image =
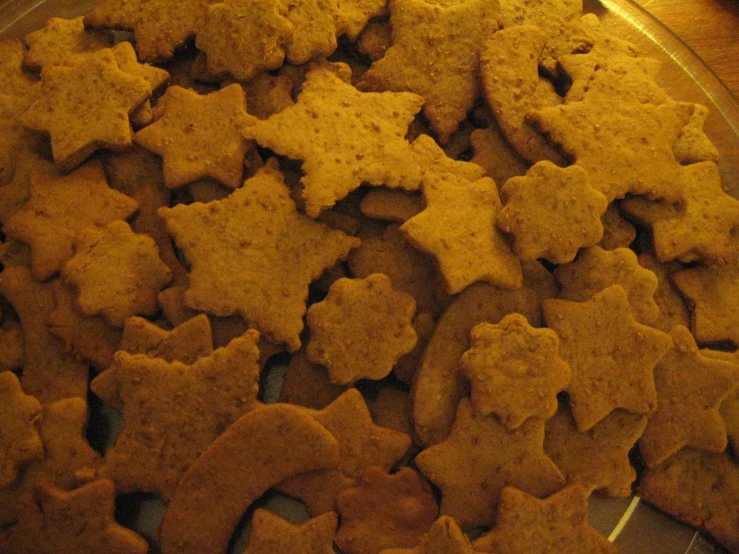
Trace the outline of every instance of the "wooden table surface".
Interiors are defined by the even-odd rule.
[[[739,100],[739,0],[635,0],[669,28],[700,56]]]

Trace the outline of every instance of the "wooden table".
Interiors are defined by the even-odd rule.
[[[669,28],[700,56],[728,87],[737,99],[739,96],[739,0],[635,0]]]

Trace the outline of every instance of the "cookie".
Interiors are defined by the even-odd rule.
[[[415,374],[421,363],[427,344],[434,332],[436,324],[432,315],[427,312],[417,314],[413,322],[413,327],[416,333],[417,338],[416,347],[408,354],[402,357],[398,360],[393,368],[393,375],[400,381],[410,386],[413,384]]]
[[[475,129],[470,135],[470,142],[474,152],[471,162],[481,166],[485,171],[485,175],[493,179],[500,188],[512,177],[524,175],[529,167],[528,163],[516,153],[507,141],[496,123],[492,123],[489,127],[482,129]]]
[[[589,184],[587,173],[576,165],[563,169],[547,161],[542,161],[530,168],[523,177],[514,177],[505,182],[500,191],[504,206],[497,216],[496,223],[501,230],[513,236],[515,253],[522,259],[532,259],[544,258],[556,264],[572,262],[580,248],[591,246],[599,242],[603,235],[601,216],[605,213],[608,203],[605,197]]]
[[[373,62],[378,60],[384,56],[386,52],[392,45],[392,31],[388,20],[384,19],[370,21],[359,35],[356,41],[357,48],[359,52],[369,57]]]
[[[105,173],[110,187],[132,198],[137,192],[148,188],[158,190],[164,188],[162,161],[160,157],[134,143],[132,146],[121,152],[104,152],[101,156]]]
[[[412,406],[409,393],[392,382],[384,382],[377,392],[376,397],[368,402],[368,406],[373,420],[379,426],[397,430],[409,436],[413,437],[414,433],[412,420],[411,416],[412,412]]]
[[[304,554],[334,554],[332,546],[338,522],[336,512],[329,512],[300,524],[291,523],[264,509],[256,509],[252,518],[249,541],[243,554],[280,554],[288,552]]]
[[[73,244],[81,230],[90,227],[101,227],[119,219],[125,219],[137,210],[138,204],[132,199],[108,187],[101,162],[91,161],[68,175],[56,176],[32,172],[29,182],[30,197],[25,206],[7,219],[3,228],[6,235],[29,244],[32,251],[32,268],[34,279],[45,280],[52,277],[73,254]]]
[[[346,554],[378,554],[385,549],[394,548],[408,548],[416,546],[431,527],[438,515],[438,507],[428,484],[416,471],[406,467],[400,469],[397,473],[391,475],[372,465],[364,471],[356,487],[344,490],[338,497],[337,504],[341,521],[335,540],[339,549]]]
[[[573,415],[580,432],[587,431],[618,407],[639,414],[651,413],[656,407],[657,397],[654,382],[654,367],[669,349],[672,341],[667,334],[639,323],[633,318],[626,293],[620,285],[613,285],[593,295],[589,301],[575,302],[558,299],[544,300],[543,310],[547,325],[556,332],[560,339],[560,355],[572,367],[572,381],[567,390]]]
[[[247,112],[259,119],[264,120],[294,104],[292,93],[294,83],[291,77],[285,73],[274,75],[263,73],[243,85],[247,100]]]
[[[477,165],[469,162],[458,160],[456,155],[448,153],[451,144],[447,144],[443,150],[432,137],[426,134],[420,134],[413,141],[411,146],[414,152],[419,156],[424,178],[428,176],[432,177],[440,173],[453,175],[455,177],[469,181],[474,181],[484,176],[484,170]],[[470,146],[465,146],[462,150],[467,150]]]
[[[294,404],[317,410],[321,410],[336,400],[347,388],[332,384],[326,368],[310,361],[303,350],[299,350],[292,356],[286,369],[280,394],[280,402]]]
[[[287,5],[285,17],[294,27],[294,33],[291,39],[285,45],[286,57],[289,62],[296,65],[304,64],[313,59],[325,58],[334,53],[337,48],[337,38],[346,26],[349,19],[342,9],[341,3],[337,0],[303,0]]]
[[[25,39],[28,50],[24,57],[24,64],[32,69],[41,70],[46,66],[61,65],[68,65],[77,55],[94,52],[98,50],[112,46],[111,36],[104,31],[85,31],[84,16],[71,19],[51,18],[45,22],[44,27],[27,35]]]
[[[602,215],[601,220],[604,229],[603,236],[597,245],[606,250],[614,250],[617,248],[627,248],[634,242],[637,233],[635,227],[621,215],[619,202],[613,202],[608,205],[606,212]]]
[[[673,346],[655,366],[654,375],[657,394],[657,409],[650,415],[648,424],[639,442],[639,450],[644,461],[648,467],[655,467],[684,447],[688,446],[714,452],[722,452],[727,446],[726,428],[718,409],[722,402],[739,384],[739,364],[705,357],[700,352],[689,330],[682,326],[676,326],[671,333]]]
[[[49,554],[68,552],[85,552],[104,551],[125,554],[147,554],[150,545],[140,535],[116,523],[114,519],[115,505],[115,488],[110,480],[98,480],[71,491],[66,491],[45,483],[40,484],[32,497],[26,497],[21,505],[19,523],[0,534],[0,548],[9,554],[19,554],[30,552]]]
[[[408,126],[422,105],[422,97],[409,93],[362,93],[343,81],[326,68],[318,66],[309,71],[296,104],[267,119],[243,130],[246,137],[257,141],[259,145],[291,159],[302,160],[304,176],[301,181],[305,188],[303,195],[306,201],[306,214],[316,218],[321,210],[332,206],[362,184],[417,190],[421,181],[420,167],[413,162],[415,156],[405,136]],[[347,141],[335,142],[335,136],[347,137]]]
[[[459,554],[475,554],[473,548],[466,536],[453,517],[441,515],[434,523],[429,531],[424,536],[416,547],[408,549],[397,549],[393,548],[384,550],[380,554],[434,554],[439,552]]]
[[[63,171],[70,171],[79,165],[99,148],[122,150],[132,144],[132,133],[128,116],[152,95],[151,87],[145,79],[122,72],[110,50],[103,50],[89,55],[71,67],[59,66],[49,66],[42,71],[41,96],[21,117],[21,122],[29,128],[50,134],[53,159]]]
[[[374,91],[392,90],[398,92],[406,91],[418,94],[424,98],[423,112],[442,144],[446,144],[479,95],[478,56],[482,42],[498,28],[496,5],[481,0],[444,4],[431,4],[422,0],[390,0],[388,6],[392,31],[392,44],[381,59],[377,60],[364,75],[360,84],[361,90]],[[454,33],[445,32],[450,28],[455,29]]]
[[[534,550],[543,554],[555,554],[565,551],[577,552],[585,554],[616,554],[617,548],[612,544],[587,522],[588,505],[586,492],[580,485],[574,484],[567,487],[542,500],[514,487],[506,487],[501,491],[496,525],[492,530],[475,540],[473,544],[475,550],[516,554],[523,554]]]
[[[0,409],[0,421],[2,425],[3,432],[0,438],[0,488],[10,484],[17,478],[19,466],[33,460],[38,460],[44,458],[44,452],[42,443],[38,433],[41,414],[41,404],[33,397],[24,393],[19,380],[13,372],[3,370],[0,374],[0,396],[3,400]]]
[[[23,62],[26,52],[22,41],[16,38],[11,38],[0,41],[0,95],[23,96],[36,84],[38,79],[30,72],[24,69]]]
[[[517,429],[530,417],[546,419],[553,415],[557,407],[557,394],[570,384],[571,374],[570,366],[558,356],[559,339],[555,333],[548,329],[533,329],[522,314],[508,314],[497,324],[481,323],[472,328],[470,335],[471,348],[463,354],[459,363],[459,371],[470,381],[471,393],[471,404],[476,413],[484,415],[495,414],[507,430]]]
[[[374,189],[367,192],[362,201],[360,207],[363,214],[371,218],[402,223],[415,216],[423,210],[422,200],[420,194],[408,193],[402,191],[382,189]]]
[[[271,487],[290,476],[316,470],[337,466],[339,457],[336,439],[303,409],[285,404],[262,406],[243,416],[229,427],[215,442],[208,447],[183,476],[165,514],[160,533],[161,545],[163,554],[225,552],[234,529],[248,507]],[[211,495],[215,487],[223,491],[218,499]]]
[[[696,104],[694,111],[680,136],[673,146],[673,152],[677,160],[683,164],[691,164],[706,161],[711,161],[716,162],[719,158],[719,153],[715,146],[705,134],[703,130],[704,123],[709,114],[708,108],[702,105]]]
[[[503,288],[516,289],[521,286],[522,278],[520,263],[493,222],[502,206],[495,183],[489,177],[470,182],[448,173],[427,176],[424,181],[423,190],[425,209],[418,215],[408,220],[401,226],[401,230],[411,244],[434,257],[439,265],[448,293],[455,294],[477,281],[484,281]]]
[[[169,88],[157,105],[158,119],[152,124],[137,132],[133,139],[140,145],[163,157],[164,181],[167,188],[175,188],[205,177],[211,177],[233,189],[241,186],[244,172],[244,158],[250,145],[240,132],[256,120],[246,112],[246,101],[243,89],[236,83],[218,91],[202,96],[191,90],[173,86]]]
[[[654,294],[654,300],[659,308],[659,316],[649,325],[667,333],[669,333],[675,325],[690,327],[690,315],[684,301],[671,282],[671,275],[682,269],[682,265],[677,262],[661,263],[651,254],[643,253],[638,256],[638,261],[641,266],[655,274],[658,280],[657,290]]]
[[[381,379],[388,375],[399,358],[413,350],[417,339],[415,331],[411,325],[416,309],[415,301],[412,296],[394,289],[390,278],[380,273],[375,273],[363,279],[340,279],[331,285],[326,299],[309,307],[306,317],[311,333],[311,338],[307,345],[306,354],[311,361],[326,366],[332,383],[339,386],[350,385],[360,379]]]
[[[564,483],[564,478],[543,449],[544,431],[544,421],[532,418],[514,431],[507,431],[495,416],[475,414],[468,399],[461,399],[450,435],[443,442],[425,449],[415,459],[416,465],[429,480],[441,489],[441,514],[454,517],[462,529],[493,525],[495,519],[500,493],[506,485],[513,485],[538,497],[545,497],[559,489]]]

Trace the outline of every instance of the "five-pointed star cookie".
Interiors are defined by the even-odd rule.
[[[268,164],[226,199],[209,203],[159,209],[169,231],[191,264],[190,287],[185,294],[185,301],[190,307],[223,316],[239,313],[275,343],[286,343],[291,351],[298,350],[309,284],[337,261],[346,257],[351,249],[359,245],[359,240],[315,222],[297,212],[281,173],[272,164]]]
[[[231,188],[236,188],[241,185],[244,171],[244,159],[250,143],[243,137],[242,130],[257,120],[246,112],[246,101],[242,87],[236,83],[216,92],[203,96],[191,90],[175,86],[169,87],[157,106],[157,113],[161,115],[156,122],[137,132],[134,138],[137,143],[163,157],[164,181],[167,188],[175,188],[206,177],[216,179]]]
[[[669,102],[658,106],[640,101],[636,94],[622,87],[618,75],[610,72],[596,72],[582,100],[568,104],[540,109],[529,113],[526,117],[554,143],[560,146],[569,158],[587,171],[592,185],[603,193],[609,201],[623,197],[628,193],[671,202],[681,202],[686,197],[681,177],[683,168],[674,157],[673,146],[694,110],[694,104]],[[611,102],[615,94],[620,100],[616,106]]]
[[[623,410],[616,410],[586,432],[578,431],[567,404],[561,403],[557,413],[545,422],[545,432],[544,449],[564,475],[569,483],[578,483],[583,487],[588,495],[594,491],[601,491],[610,496],[631,496],[632,487],[637,475],[629,460],[629,452],[643,432],[647,424],[647,415],[633,414]]]
[[[739,201],[726,193],[722,187],[720,174],[715,162],[702,162],[686,166],[683,171],[686,200],[683,205],[675,205],[659,203],[636,197],[627,198],[621,204],[621,210],[640,224],[651,227],[655,253],[659,261],[669,261],[677,258],[684,263],[700,259],[705,260],[709,263],[725,263],[731,254],[731,232],[739,226]]]
[[[426,176],[423,185],[423,193],[426,206],[424,211],[404,223],[400,230],[414,246],[434,256],[439,265],[449,293],[455,294],[477,281],[483,281],[507,289],[520,289],[522,282],[522,272],[520,262],[510,249],[503,234],[495,225],[496,215],[502,207],[495,181],[486,177],[472,182],[447,173]]]
[[[251,523],[249,542],[243,554],[334,554],[332,545],[338,522],[337,514],[333,512],[328,512],[300,524],[294,524],[264,509],[257,509],[254,513]]]
[[[654,467],[685,446],[689,446],[715,452],[722,452],[727,446],[726,428],[718,409],[723,400],[739,385],[739,363],[708,358],[702,355],[688,329],[677,325],[671,332],[673,346],[654,368],[655,385],[657,390],[657,408],[650,416],[646,429],[639,441],[639,450],[648,467]]]
[[[657,400],[653,371],[654,367],[671,346],[672,341],[667,334],[639,323],[633,317],[626,293],[620,285],[613,285],[598,293],[586,302],[574,302],[558,299],[545,300],[543,307],[546,324],[560,336],[560,354],[572,367],[572,381],[567,390],[573,415],[581,432],[587,431],[618,407],[636,413],[650,413],[655,409]]]
[[[390,0],[389,7],[393,40],[392,45],[381,59],[374,63],[364,75],[360,87],[364,90],[380,91],[385,90],[414,92],[424,98],[423,112],[444,145],[472,107],[476,99],[480,95],[478,58],[480,46],[486,37],[497,29],[497,4],[484,0],[468,0],[448,4],[427,2],[423,0]]]
[[[52,277],[73,254],[73,244],[81,230],[90,227],[100,227],[119,219],[126,219],[136,211],[138,204],[133,199],[109,188],[102,165],[97,159],[84,165],[68,175],[56,176],[40,173],[32,173],[29,181],[30,197],[25,206],[6,220],[3,230],[6,235],[29,244],[32,251],[32,268],[34,279],[45,280]]]
[[[394,548],[382,550],[380,554],[474,554],[481,551],[473,548],[465,534],[454,519],[448,516],[441,516],[434,523],[429,531],[424,536],[416,547],[409,549],[398,549]]]
[[[44,27],[27,35],[24,40],[29,49],[24,58],[24,62],[28,67],[39,70],[46,66],[57,65],[66,65],[77,55],[95,51],[112,46],[111,36],[104,32],[85,30],[83,18],[85,17],[81,16],[73,19],[51,18],[45,23]]]
[[[43,446],[38,431],[41,413],[41,404],[32,396],[25,394],[16,375],[10,371],[1,371],[0,376],[0,435],[0,487],[4,487],[14,481],[17,476],[19,466],[27,462],[44,458]]]
[[[336,498],[340,492],[356,485],[365,469],[370,466],[378,466],[386,472],[405,455],[411,444],[410,437],[398,431],[378,426],[373,423],[369,410],[360,392],[352,387],[324,409],[316,413],[312,416],[329,431],[339,442],[339,469],[322,470],[295,476],[284,481],[277,487],[281,492],[298,498],[305,503],[309,513],[313,516],[336,509]]]
[[[405,137],[409,126],[424,100],[419,96],[409,93],[363,93],[343,81],[325,67],[316,67],[308,73],[297,103],[264,121],[260,121],[243,131],[247,138],[255,139],[261,145],[289,158],[303,161],[303,196],[306,201],[306,214],[316,218],[323,208],[330,207],[364,183],[411,190],[417,190],[421,181],[421,167],[415,162],[416,156]]]
[[[117,372],[118,396],[122,404],[126,426],[118,436],[115,445],[108,450],[99,472],[101,476],[113,479],[118,490],[128,492],[137,491],[158,492],[166,501],[173,494],[181,476],[202,452],[209,445],[234,421],[257,406],[259,367],[258,333],[249,330],[244,336],[235,339],[226,347],[216,350],[211,356],[200,358],[190,365],[123,351],[117,353],[113,371]]]
[[[49,66],[42,71],[41,91],[43,95],[22,116],[21,121],[25,126],[50,134],[54,161],[66,172],[76,167],[99,148],[121,150],[133,144],[129,115],[152,95],[151,86],[145,79],[123,72],[119,67],[111,50],[102,50],[86,57],[71,67]]]
[[[109,552],[119,554],[147,554],[150,545],[140,535],[116,523],[114,518],[115,506],[115,489],[112,481],[101,479],[92,482],[72,491],[67,491],[45,483],[40,484],[33,495],[23,499],[17,524],[0,534],[0,550],[7,554],[23,554],[31,552],[42,554]]]
[[[495,527],[489,532],[474,541],[473,546],[477,551],[503,552],[507,554],[526,554],[533,552],[544,554],[560,554],[564,552],[576,552],[580,554],[615,554],[618,549],[587,522],[587,496],[585,491],[580,485],[574,484],[567,487],[544,499],[539,499],[513,487],[505,487],[501,493],[499,509]]]
[[[455,421],[450,434],[443,442],[423,450],[415,459],[416,465],[426,477],[441,489],[441,514],[453,516],[463,529],[491,525],[495,519],[500,491],[507,485],[516,486],[539,497],[547,496],[564,485],[564,477],[543,450],[544,432],[544,420],[531,418],[515,431],[508,431],[493,414],[486,416],[475,413],[468,399],[464,398],[459,403]]]

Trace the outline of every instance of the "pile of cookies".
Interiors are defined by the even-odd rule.
[[[634,45],[608,34],[580,0],[105,0],[79,19],[51,19],[38,31],[0,45],[0,553],[226,553],[245,512],[251,515],[245,553],[366,554],[617,552],[586,520],[589,495],[639,496],[678,519],[703,529],[732,552],[739,552],[739,282],[739,203],[722,189],[717,150],[703,131],[707,108],[673,99],[659,86],[660,61],[641,56]],[[120,508],[143,494],[167,505],[160,526],[145,537],[132,530],[136,514]],[[310,517],[297,524],[257,505],[279,493],[300,501]]]

